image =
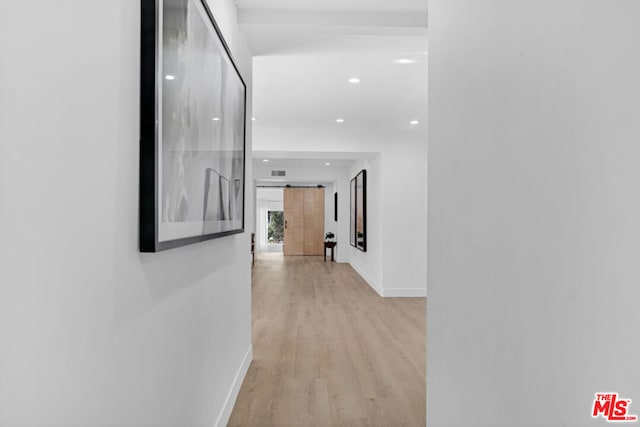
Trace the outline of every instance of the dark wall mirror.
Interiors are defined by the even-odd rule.
[[[367,246],[366,193],[367,192],[366,185],[366,170],[363,170],[351,180],[351,222],[350,226],[351,234],[350,241],[351,245],[364,252],[366,251]]]
[[[356,246],[356,234],[355,230],[356,218],[356,180],[357,179],[353,178],[350,183],[350,242],[351,246]]]

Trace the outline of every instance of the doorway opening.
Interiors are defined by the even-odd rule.
[[[284,236],[284,210],[269,210],[267,213],[267,237],[266,235],[267,243],[267,252],[283,252]]]
[[[282,254],[284,243],[284,194],[282,188],[257,188],[256,197],[256,203],[257,207],[256,214],[257,221],[256,228],[256,247],[258,254],[263,253]]]

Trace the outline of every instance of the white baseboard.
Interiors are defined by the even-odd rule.
[[[251,364],[253,358],[252,355],[252,345],[250,345],[245,355],[237,372],[222,409],[214,425],[216,427],[223,427],[227,425],[240,390],[241,386]]]
[[[399,288],[395,289],[384,289],[384,297],[426,297],[427,295],[426,289],[422,288]]]
[[[385,298],[408,297],[427,297],[427,292],[425,288],[396,288],[386,289],[373,280],[356,264],[352,262],[350,262],[351,267],[355,270],[372,289],[380,296]]]
[[[352,262],[350,262],[351,267],[360,275],[363,279],[376,293],[382,297],[384,297],[383,288],[379,285],[373,280],[358,266]]]

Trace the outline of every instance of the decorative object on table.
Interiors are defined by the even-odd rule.
[[[331,250],[331,261],[334,261],[334,250],[337,246],[337,242],[333,241],[325,240],[324,245],[324,261],[326,261],[326,250],[329,249]]]
[[[140,251],[156,252],[244,231],[246,86],[205,0],[141,0],[142,9],[141,62],[140,215]]]
[[[325,238],[325,242],[335,242],[335,234],[332,232],[330,231],[326,233]]]
[[[367,245],[367,238],[366,231],[367,227],[366,214],[366,170],[361,170],[351,181],[351,201],[350,244],[360,250],[366,253]]]

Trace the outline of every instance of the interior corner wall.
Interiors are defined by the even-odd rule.
[[[425,297],[427,293],[427,224],[425,220],[426,215],[427,159],[427,142],[419,139],[395,144],[392,150],[385,150],[383,154],[383,175],[381,181],[383,192],[382,214],[383,218],[383,234],[385,251],[383,259],[383,284],[385,297]]]
[[[325,196],[324,208],[325,208],[324,218],[325,226],[324,228],[325,234],[330,231],[333,232],[336,237],[337,242],[338,228],[338,224],[334,220],[334,194],[337,190],[337,185],[334,183],[327,183],[324,190]]]
[[[404,141],[386,149],[371,160],[360,160],[355,163],[346,182],[347,208],[350,203],[350,192],[349,181],[362,169],[367,169],[367,251],[363,252],[349,245],[349,261],[354,268],[370,285],[376,292],[385,297],[425,297],[427,292],[427,270],[426,266],[427,228],[425,217],[427,174],[427,152],[426,141],[417,139]],[[349,229],[349,221],[347,217],[347,233]]]
[[[351,258],[351,249],[349,237],[350,229],[350,170],[344,170],[342,176],[336,183],[336,190],[338,194],[338,220],[337,225],[334,221],[336,232],[337,242],[336,249],[337,253],[336,258],[336,262],[349,263]]]
[[[640,129],[638,118],[640,59],[638,52],[640,3],[634,0],[543,0],[514,2],[507,0],[429,0],[429,173],[427,425],[433,427],[468,425],[487,426],[573,426],[606,425],[606,420],[591,417],[596,392],[617,392],[622,399],[632,399],[628,413],[640,415],[640,344],[636,337],[640,323],[640,270],[638,266],[640,234]]]
[[[0,87],[0,253],[0,426],[224,426],[251,356],[250,232],[154,254],[138,253],[139,70],[140,8],[139,1],[116,0],[95,2],[2,2]],[[251,56],[238,30],[235,6],[231,0],[209,2],[248,86],[251,101]],[[246,197],[245,224],[253,228],[253,197]],[[251,130],[249,125],[247,144],[247,184],[251,183]]]

